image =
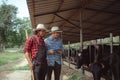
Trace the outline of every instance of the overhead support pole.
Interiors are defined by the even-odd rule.
[[[119,36],[119,46],[120,44],[120,34]]]
[[[89,51],[90,55],[89,53],[90,61],[90,65],[92,63],[91,54],[91,44],[92,46],[91,42],[90,40]]]
[[[83,49],[83,31],[82,18],[83,9],[82,7],[79,11],[80,17],[79,16],[80,26],[80,44],[81,42],[80,46],[80,50],[82,53]]]
[[[69,69],[70,67],[70,41],[68,41],[68,59]]]
[[[103,46],[102,39],[100,39],[100,40],[100,44],[102,44]]]
[[[113,51],[113,35],[114,34],[110,33],[110,52],[112,55]]]
[[[81,42],[80,48],[81,46],[80,50],[82,53],[83,49],[83,36],[82,32],[83,32],[81,28],[80,30],[80,44]]]
[[[95,50],[94,62],[97,62],[98,58],[97,60],[98,56],[97,51],[98,42],[97,39],[94,41],[95,45],[94,43],[95,47],[95,48],[94,52]]]
[[[113,35],[114,34],[110,33],[110,53],[113,54]],[[116,80],[114,78],[113,71],[112,74],[112,80]],[[112,56],[111,57],[112,59]]]
[[[103,39],[100,39],[100,43],[102,46],[102,53],[103,55],[104,51]]]
[[[55,15],[60,18],[71,24],[77,28],[78,28],[80,27],[70,21],[57,14],[55,12],[54,16]]]

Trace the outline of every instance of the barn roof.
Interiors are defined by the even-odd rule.
[[[91,40],[95,39],[102,38],[109,36],[109,33],[113,33],[113,35],[119,35],[120,33],[120,0],[27,0],[27,2],[30,14],[31,20],[34,29],[38,23],[42,23],[46,25],[49,30],[51,27],[56,25],[60,27],[63,31],[63,40],[66,44],[67,41],[74,42],[79,42],[80,40],[80,29],[81,29],[80,25],[81,25],[83,30],[83,37],[84,41],[87,40]],[[80,18],[80,12],[82,12],[82,16]],[[80,20],[82,20],[82,23],[80,24]]]

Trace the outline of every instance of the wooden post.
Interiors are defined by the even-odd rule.
[[[80,44],[81,42],[80,46],[80,50],[82,53],[83,49],[83,38],[82,29],[80,29]]]
[[[68,41],[68,57],[69,69],[70,67],[70,41]]]
[[[28,33],[26,29],[25,31],[26,37],[26,41],[28,38]]]
[[[93,41],[95,49],[94,47],[94,54],[95,52],[94,58],[94,62],[98,61],[97,60],[97,39]]]
[[[83,28],[82,21],[82,17],[83,9],[82,8],[79,10],[80,16],[79,20],[80,18],[80,44],[81,42],[80,48],[81,53],[83,50],[83,30],[82,26]]]
[[[113,35],[114,34],[110,33],[110,53],[113,54]],[[114,80],[114,76],[112,71],[112,80]]]
[[[83,14],[82,16],[83,12],[83,7],[81,7],[79,11],[80,17],[79,15],[79,19],[80,23],[79,22],[80,30],[80,44],[81,42],[80,47],[80,52],[84,51],[83,50],[83,27],[82,20]],[[82,67],[81,69],[84,75],[84,69]]]
[[[91,43],[89,46],[89,53],[90,61],[90,65],[92,63],[91,54]]]
[[[63,42],[63,33],[62,31],[60,36]]]
[[[113,51],[113,35],[114,34],[110,33],[110,52],[112,55]]]
[[[103,39],[100,39],[100,43],[102,46],[102,55],[104,52],[104,46],[102,42]]]
[[[104,44],[102,42],[102,39],[100,39],[100,44]]]
[[[120,45],[120,35],[119,37],[119,47]]]

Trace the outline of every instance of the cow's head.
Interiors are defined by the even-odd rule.
[[[100,80],[102,71],[102,65],[99,63],[93,63],[90,65],[90,69],[93,75],[94,79],[95,80]]]
[[[76,65],[78,69],[81,68],[82,64],[83,64],[82,61],[82,53],[78,53],[76,57],[77,59]]]

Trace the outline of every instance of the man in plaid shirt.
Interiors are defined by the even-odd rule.
[[[38,24],[36,29],[35,30],[35,35],[34,35],[26,41],[24,49],[25,56],[28,61],[29,65],[31,70],[33,70],[34,76],[33,75],[34,79],[35,80],[45,80],[45,76],[47,71],[47,64],[46,55],[46,51],[45,44],[43,39],[45,35],[46,31],[46,29],[44,25],[42,24]]]

